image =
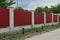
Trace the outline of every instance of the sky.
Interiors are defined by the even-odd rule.
[[[50,8],[52,4],[54,6],[60,3],[60,0],[18,0],[18,6],[20,6],[25,9],[32,10],[34,10],[38,7],[43,7],[48,6]],[[17,6],[17,0],[15,0],[16,4],[12,5],[15,7]]]

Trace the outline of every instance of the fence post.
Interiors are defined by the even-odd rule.
[[[46,25],[46,13],[44,11],[44,25]]]
[[[57,23],[59,23],[59,14],[57,14]]]
[[[53,20],[54,16],[52,12],[51,15],[52,13],[52,24],[55,22],[53,21],[54,19]]]
[[[32,11],[32,27],[34,27],[34,11]]]
[[[10,22],[9,20],[10,24],[10,29],[12,30],[14,27],[14,12],[13,7],[9,7],[9,14]]]

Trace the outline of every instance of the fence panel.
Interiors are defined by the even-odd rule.
[[[23,11],[15,10],[14,13],[14,24],[15,26],[19,26],[30,25],[32,21],[31,22],[32,17],[31,19],[32,16],[32,13],[27,11]]]
[[[9,26],[9,10],[4,8],[0,8],[0,28],[4,28]]]
[[[54,20],[52,21],[57,22],[57,15],[54,15],[53,18]]]
[[[35,13],[34,16],[34,20],[35,24],[43,24],[44,22],[44,14],[42,13]]]
[[[52,21],[52,14],[46,14],[46,23],[51,23]]]

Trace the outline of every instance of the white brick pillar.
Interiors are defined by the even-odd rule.
[[[32,11],[32,27],[34,27],[34,11]]]
[[[9,22],[10,26],[10,29],[13,29],[14,27],[14,11],[13,7],[9,7],[9,16],[10,22],[9,20],[10,24]]]
[[[46,25],[46,13],[44,12],[43,11],[44,15],[44,25]]]
[[[51,15],[52,13],[52,24],[55,22],[53,21],[54,19],[53,20],[54,16],[52,12]]]
[[[57,23],[59,23],[59,14],[57,14]]]

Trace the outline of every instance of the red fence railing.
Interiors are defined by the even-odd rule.
[[[0,28],[4,27],[8,27],[9,25],[9,10],[8,9],[0,8]]]
[[[35,12],[34,17],[35,24],[43,24],[44,22],[44,14],[42,13],[36,13]]]
[[[17,26],[28,25],[32,24],[31,23],[31,17],[32,19],[31,14],[31,12],[21,11],[15,10],[14,13],[14,25]]]
[[[24,11],[14,10],[14,25],[17,26],[30,25],[32,24],[32,13],[27,11]],[[8,27],[9,25],[9,10],[8,9],[0,8],[0,28]],[[43,13],[39,13],[35,12],[34,15],[34,23],[37,24],[43,24],[44,22],[44,14]],[[52,18],[52,14],[46,14],[46,21],[47,23],[51,23],[52,22]],[[57,15],[54,15],[53,19],[55,19],[53,21],[56,22],[57,22]],[[60,18],[59,16],[59,20],[60,22]]]
[[[47,23],[51,23],[52,21],[52,14],[46,14],[46,21]]]

